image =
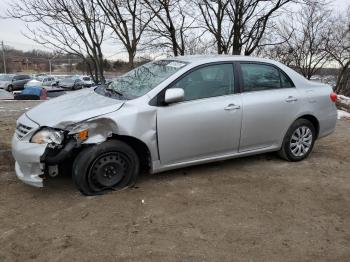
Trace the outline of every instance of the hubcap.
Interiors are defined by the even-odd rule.
[[[123,155],[117,152],[109,152],[97,158],[92,165],[89,174],[89,179],[90,185],[93,184],[97,188],[111,188],[119,184],[125,176],[128,171],[129,164],[127,158]]]
[[[298,128],[297,128],[293,134],[290,141],[290,149],[294,156],[299,157],[303,156],[309,151],[312,144],[313,138],[312,132],[310,128],[306,126],[302,126]]]

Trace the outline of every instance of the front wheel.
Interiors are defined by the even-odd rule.
[[[7,88],[8,93],[9,92],[13,92],[13,86],[11,85],[10,84]]]
[[[73,165],[73,179],[78,189],[85,195],[95,195],[102,194],[109,191],[117,189],[121,189],[131,185],[135,182],[139,172],[139,160],[137,155],[131,147],[122,141],[112,140],[99,144],[88,147],[81,151],[76,158]]]
[[[303,160],[308,157],[312,150],[315,142],[316,136],[315,128],[311,122],[305,119],[298,119],[292,124],[287,133],[285,137],[281,148],[278,153],[283,158],[289,161],[299,161]]]

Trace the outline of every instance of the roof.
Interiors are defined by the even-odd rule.
[[[168,58],[167,59],[182,61],[193,63],[196,62],[200,63],[203,62],[226,61],[252,61],[263,62],[276,63],[276,61],[268,59],[255,57],[251,56],[231,55],[189,55],[185,56],[180,56]]]
[[[269,59],[255,57],[251,56],[229,55],[190,55],[186,56],[181,56],[169,58],[165,60],[172,60],[188,62],[192,66],[208,63],[214,62],[233,61],[242,61],[259,62],[263,62],[275,65],[281,69],[291,77],[294,82],[298,81],[299,85],[307,84],[308,81],[301,75],[290,68],[277,61]]]

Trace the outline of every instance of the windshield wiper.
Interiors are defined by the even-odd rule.
[[[107,86],[105,86],[105,90],[115,94],[121,97],[125,98],[125,95],[122,93],[114,89]]]
[[[120,92],[112,88],[105,88],[105,90],[116,94],[123,97],[125,96]]]

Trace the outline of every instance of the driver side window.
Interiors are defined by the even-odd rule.
[[[205,98],[227,95],[233,93],[234,79],[233,69],[233,65],[229,63],[225,64],[211,65],[197,69],[187,75],[176,83],[172,88],[182,88],[185,94],[184,101],[187,101]]]

